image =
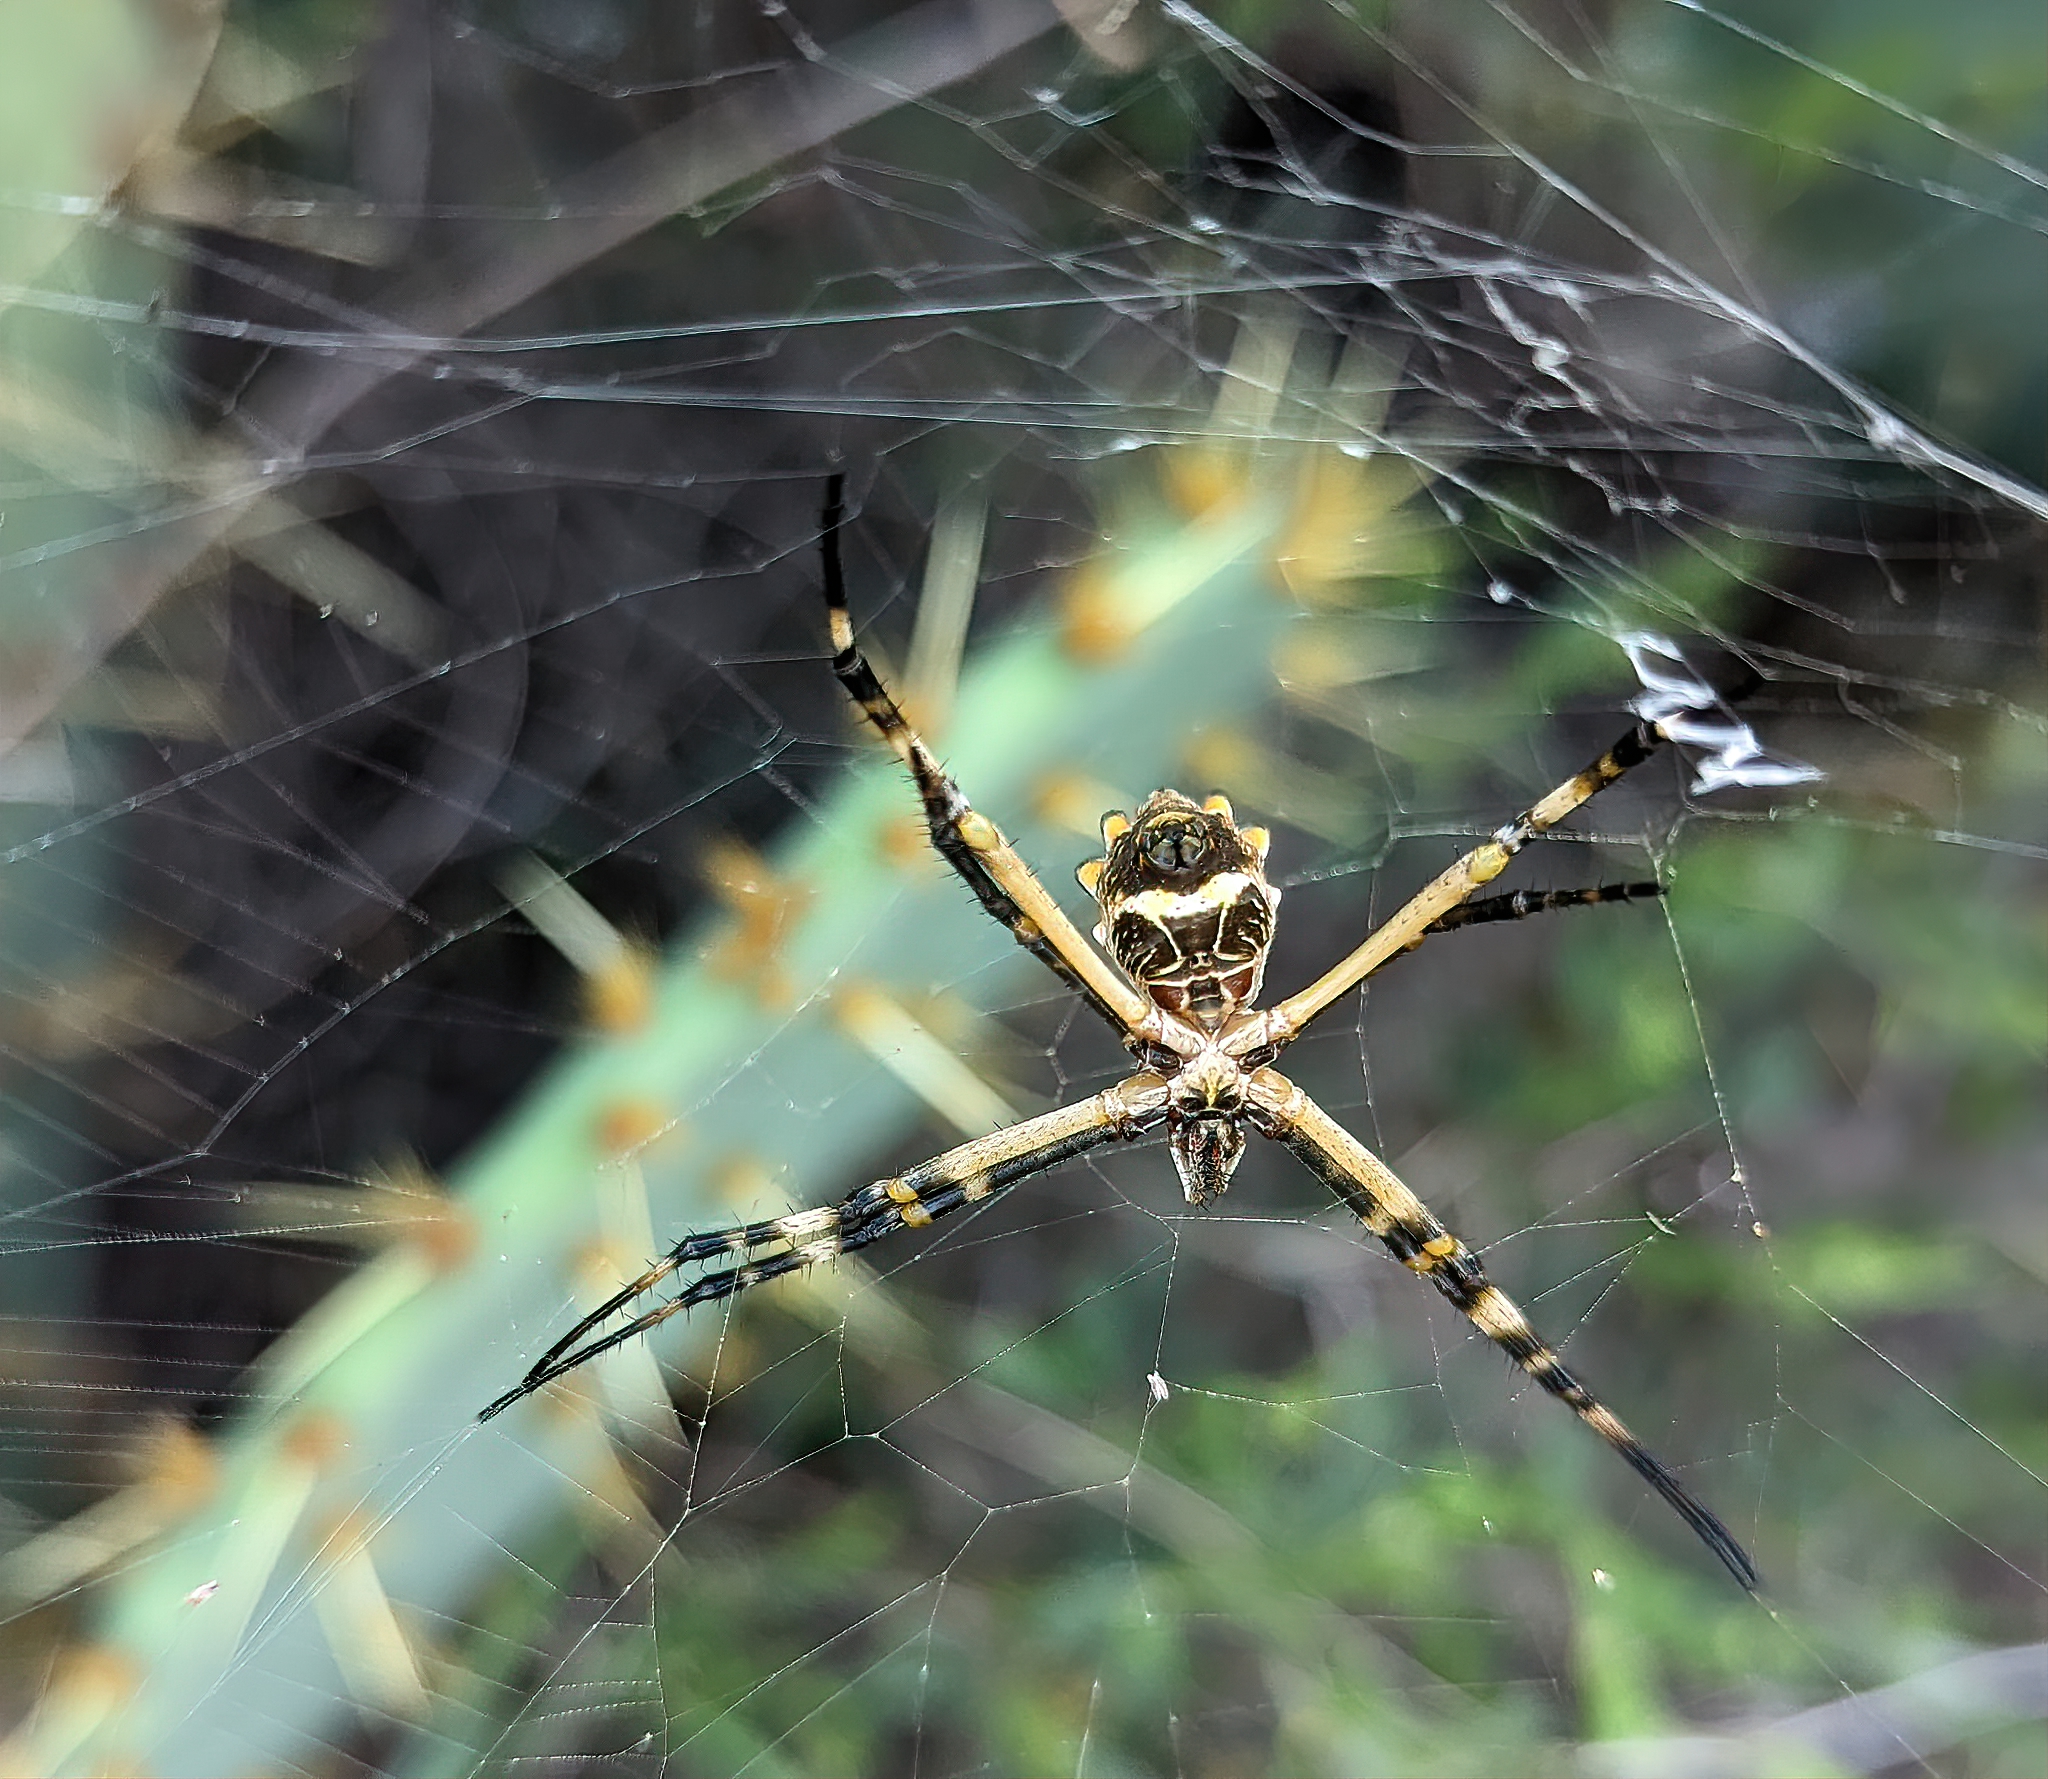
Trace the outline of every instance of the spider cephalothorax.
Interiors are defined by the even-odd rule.
[[[1097,899],[1102,917],[1095,936],[1159,1006],[1210,1030],[1218,1029],[1259,995],[1279,895],[1262,873],[1269,835],[1262,828],[1238,828],[1227,799],[1213,795],[1200,805],[1168,788],[1153,792],[1132,818],[1113,811],[1102,819],[1105,857],[1079,867],[1078,880]]]

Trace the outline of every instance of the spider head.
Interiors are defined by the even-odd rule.
[[[1095,936],[1162,1008],[1217,1027],[1257,996],[1279,896],[1262,873],[1269,838],[1262,828],[1239,828],[1227,800],[1216,795],[1199,804],[1175,791],[1160,789],[1131,816],[1115,811],[1103,817],[1104,856],[1079,867],[1078,880],[1096,898],[1103,914]]]
[[[1211,828],[1221,826],[1221,819],[1204,812],[1168,805],[1147,816],[1131,835],[1131,844],[1145,875],[1166,883],[1193,880],[1204,874],[1209,861],[1227,845],[1221,835],[1212,835]]]

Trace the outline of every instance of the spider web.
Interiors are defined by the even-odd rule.
[[[0,967],[5,973],[6,1759],[23,1773],[2022,1772],[2044,1757],[2042,1029],[2042,24],[2035,8],[1893,6],[1122,4],[257,4],[147,16],[110,1],[19,9],[0,211]],[[1099,812],[1172,782],[1271,826],[1284,904],[1269,986],[1305,983],[1441,865],[1649,712],[1699,707],[1682,746],[1526,853],[1509,886],[1660,880],[1665,899],[1441,936],[1327,1013],[1286,1066],[1456,1227],[1586,1378],[1758,1555],[1766,1593],[1748,1601],[1630,1476],[1263,1142],[1220,1204],[1192,1214],[1156,1146],[1099,1152],[940,1227],[664,1328],[486,1427],[474,1415],[581,1313],[681,1232],[812,1203],[1116,1079],[1122,1054],[925,856],[912,797],[828,674],[816,595],[821,490],[844,467],[854,613],[911,714],[1070,908]]]

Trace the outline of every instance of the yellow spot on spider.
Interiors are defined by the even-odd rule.
[[[1497,842],[1489,842],[1472,852],[1469,868],[1470,879],[1476,886],[1491,882],[1505,870],[1512,857],[1509,849]]]
[[[1101,839],[1106,848],[1112,845],[1116,840],[1129,831],[1131,825],[1130,818],[1121,811],[1112,810],[1102,816],[1100,826]]]
[[[1270,832],[1262,827],[1254,826],[1240,830],[1240,837],[1262,864],[1266,858],[1270,847]]]
[[[906,1227],[915,1228],[929,1225],[933,1220],[932,1213],[920,1203],[913,1202],[903,1205],[900,1214],[902,1222]]]
[[[915,1204],[918,1200],[917,1190],[898,1177],[886,1181],[883,1188],[889,1198],[897,1204]]]
[[[1421,1243],[1417,1251],[1405,1259],[1404,1263],[1412,1270],[1422,1274],[1432,1274],[1444,1261],[1461,1252],[1461,1245],[1456,1237],[1444,1233]],[[1397,1220],[1389,1218],[1389,1229],[1399,1226]],[[1407,1232],[1412,1236],[1415,1232],[1411,1226]]]
[[[1100,878],[1106,864],[1105,859],[1095,859],[1084,862],[1076,869],[1076,879],[1085,892],[1092,896],[1096,895]]]
[[[974,811],[970,811],[959,821],[958,830],[961,840],[971,850],[978,853],[989,853],[999,849],[1003,843],[999,830],[985,817]]]
[[[1234,823],[1234,813],[1229,799],[1218,792],[1205,798],[1202,807],[1206,812],[1220,816],[1226,821]]]

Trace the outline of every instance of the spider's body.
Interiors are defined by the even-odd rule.
[[[1475,900],[1518,852],[1663,745],[1664,730],[1643,720],[1607,752],[1449,866],[1318,980],[1266,1009],[1257,1007],[1279,896],[1265,877],[1266,833],[1237,826],[1228,801],[1157,790],[1134,814],[1103,818],[1104,855],[1077,872],[1099,909],[1095,950],[999,832],[947,776],[859,651],[846,605],[838,549],[840,482],[834,478],[825,511],[825,588],[837,677],[910,771],[923,801],[933,845],[989,912],[1111,1024],[1140,1066],[1114,1088],[956,1147],[901,1175],[859,1187],[835,1205],[683,1238],[664,1259],[569,1330],[484,1417],[671,1316],[936,1220],[1098,1146],[1163,1128],[1188,1202],[1199,1207],[1226,1189],[1251,1129],[1283,1144],[1332,1190],[1399,1262],[1424,1277],[1541,1388],[1564,1403],[1669,1503],[1746,1589],[1758,1585],[1752,1562],[1720,1522],[1571,1374],[1469,1251],[1378,1158],[1271,1064],[1310,1021],[1387,962],[1442,930],[1562,907],[1660,894],[1657,884],[1606,885],[1579,892],[1524,892]],[[621,1328],[585,1342],[592,1330],[686,1265],[732,1259]]]
[[[1163,1010],[1215,1032],[1256,999],[1261,985],[1279,896],[1263,876],[1268,837],[1263,828],[1238,829],[1227,800],[1215,795],[1200,805],[1170,789],[1149,796],[1132,819],[1116,811],[1103,818],[1104,858],[1081,865],[1076,878],[1097,900],[1103,916],[1094,933],[1123,969]]]
[[[1242,1121],[1249,1107],[1247,1070],[1221,1039],[1257,999],[1273,934],[1278,893],[1265,879],[1266,831],[1238,828],[1227,799],[1214,795],[1199,805],[1175,790],[1159,789],[1131,817],[1115,811],[1102,818],[1103,857],[1079,866],[1076,879],[1096,898],[1102,917],[1093,934],[1159,1009],[1173,1017],[1169,1040],[1148,1056],[1166,1075],[1168,1142],[1188,1203],[1203,1205],[1225,1189],[1245,1147]]]

